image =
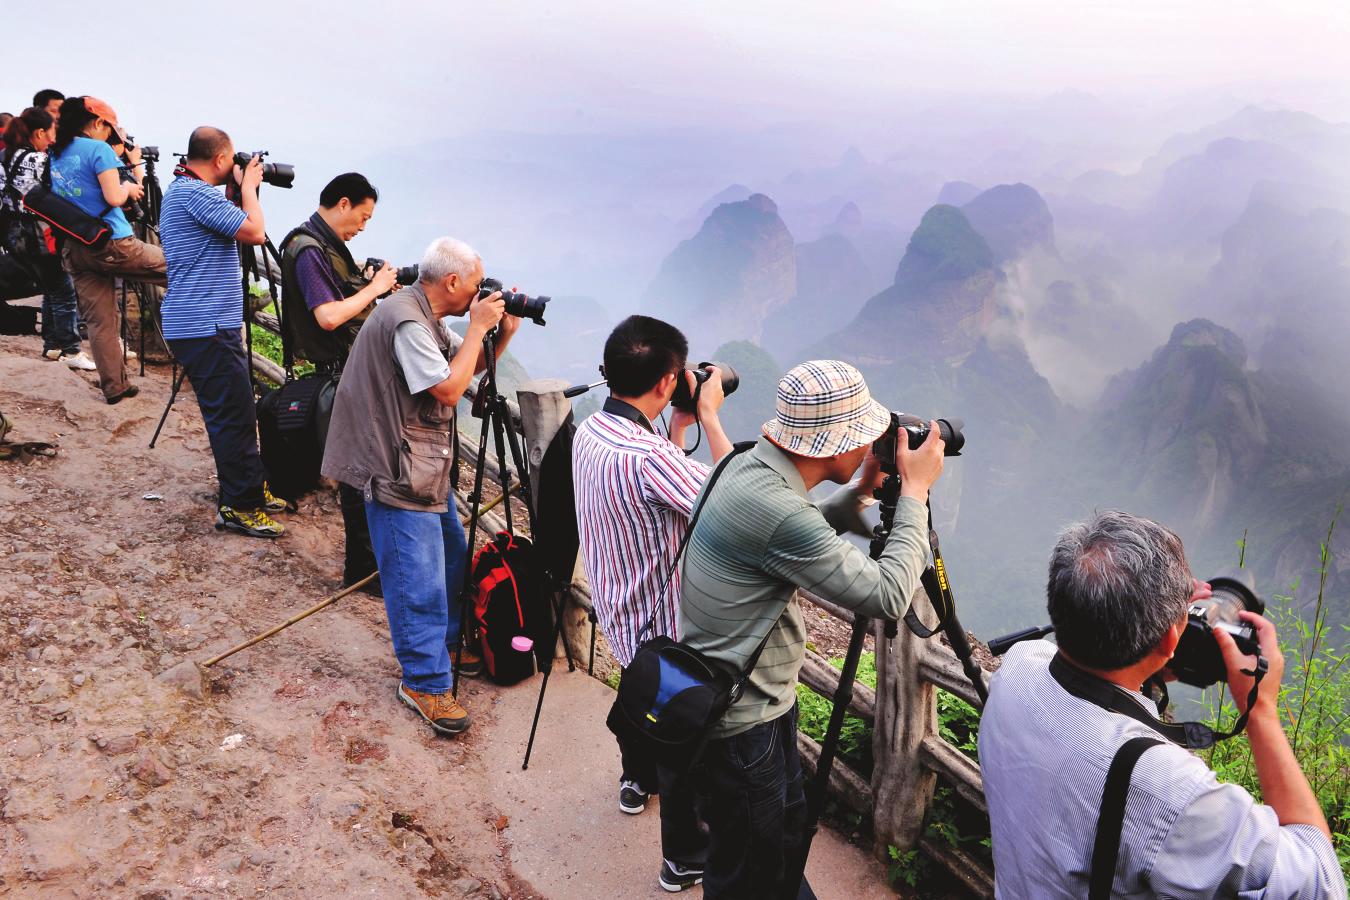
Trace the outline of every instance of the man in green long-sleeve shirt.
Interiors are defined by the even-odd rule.
[[[762,641],[768,636],[741,698],[715,727],[703,758],[710,850],[704,877],[705,898],[790,897],[781,881],[802,844],[806,800],[797,748],[795,686],[804,657],[806,633],[795,589],[804,588],[864,616],[894,618],[904,615],[927,561],[925,506],[929,489],[942,472],[944,446],[935,424],[927,441],[915,452],[899,439],[896,462],[902,478],[902,496],[885,550],[877,561],[838,535],[862,528],[857,509],[879,483],[869,447],[889,425],[889,410],[872,400],[860,372],[838,361],[811,361],[794,368],[778,384],[777,417],[765,424],[759,445],[730,463],[708,495],[690,540],[683,565],[680,633],[687,644],[736,671],[744,671]],[[847,483],[863,465],[863,477],[816,506],[807,493],[822,482]],[[803,877],[799,897],[815,896]]]

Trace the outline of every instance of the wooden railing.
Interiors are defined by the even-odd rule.
[[[978,763],[942,738],[938,729],[936,690],[941,689],[977,706],[976,693],[952,651],[936,639],[920,640],[902,625],[895,638],[886,638],[883,623],[874,622],[872,632],[877,674],[877,689],[856,683],[848,711],[868,723],[873,729],[873,769],[869,776],[856,771],[837,757],[830,778],[831,799],[872,822],[876,853],[884,859],[889,846],[904,852],[915,848],[940,865],[973,896],[993,897],[993,877],[986,866],[956,846],[924,836],[925,823],[937,781],[940,777],[962,801],[986,813]],[[530,465],[535,466],[571,404],[561,398],[562,382],[532,382],[521,392],[522,404],[508,400],[512,428],[521,436]],[[564,652],[602,678],[618,670],[602,639],[592,645],[591,592],[579,565],[567,592]],[[809,649],[799,677],[802,684],[826,699],[834,698],[840,673],[823,657]],[[850,626],[854,615],[824,598],[800,591],[799,600]],[[815,740],[799,732],[798,743],[804,767],[813,774],[822,749]],[[253,368],[272,381],[283,380],[280,366],[254,353]],[[477,438],[460,431],[462,458],[470,472],[478,451]],[[480,526],[488,535],[506,526],[498,508],[483,515]],[[925,622],[936,618],[921,588],[911,600]],[[275,316],[261,311],[253,317],[258,326],[277,332]],[[485,467],[488,480],[499,480],[497,462],[489,452]],[[467,490],[457,484],[456,495],[461,511],[469,509]],[[472,401],[476,387],[471,386],[465,397]]]

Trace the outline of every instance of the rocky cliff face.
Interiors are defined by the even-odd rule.
[[[694,237],[682,243],[668,256],[642,300],[642,312],[665,319],[682,328],[693,343],[706,346],[737,338],[758,341],[766,319],[796,294],[796,262],[794,241],[771,198],[757,193],[742,201],[723,204],[715,208]]]
[[[796,249],[796,293],[789,302],[769,316],[764,325],[761,343],[779,358],[796,362],[805,348],[817,341],[822,331],[833,330],[852,319],[869,295],[873,277],[857,249],[847,237],[837,232],[830,233],[815,241],[798,245]]]

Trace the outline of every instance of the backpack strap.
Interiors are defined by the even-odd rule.
[[[1089,881],[1090,889],[1089,900],[1108,900],[1114,881],[1128,793],[1132,773],[1141,755],[1148,749],[1164,742],[1151,736],[1141,736],[1130,739],[1118,749],[1111,762],[1106,779],[1096,830]]]

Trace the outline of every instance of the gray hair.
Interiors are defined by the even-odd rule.
[[[1187,609],[1192,588],[1190,571],[1180,539],[1174,532],[1150,520],[1114,510],[1098,513],[1092,521],[1073,525],[1062,532],[1051,556],[1047,589],[1048,610],[1060,645],[1073,660],[1094,669],[1117,670],[1137,663],[1155,648],[1167,630],[1181,620]]]
[[[433,241],[424,253],[419,269],[419,280],[424,283],[438,283],[452,274],[456,274],[463,278],[468,278],[473,274],[474,266],[481,258],[468,244],[454,238],[442,237]]]

